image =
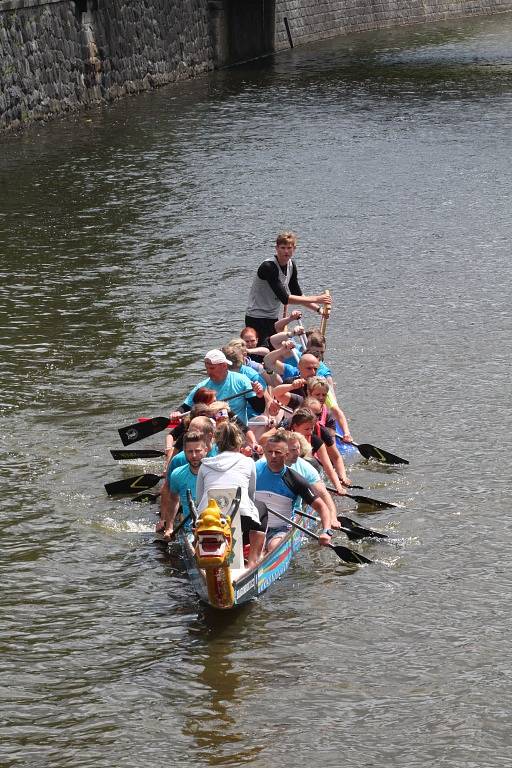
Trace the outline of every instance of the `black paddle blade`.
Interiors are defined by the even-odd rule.
[[[154,474],[145,474],[105,484],[105,489],[109,495],[112,495],[146,490],[157,484],[160,480],[161,476]]]
[[[372,506],[377,509],[396,508],[398,505],[388,502],[381,501],[364,496],[358,495],[345,494],[346,497],[351,499],[355,501],[359,504],[363,504],[368,506]]]
[[[361,526],[348,517],[341,515],[337,517],[342,526],[341,530],[345,533],[350,540],[359,540],[363,538],[373,538],[386,539],[388,536],[379,532]]]
[[[161,457],[165,455],[165,451],[154,449],[143,449],[139,450],[135,449],[111,449],[110,451],[113,459],[123,461],[123,460],[140,459]]]
[[[148,491],[143,492],[138,494],[131,499],[132,502],[138,502],[155,503],[160,498],[160,494],[156,493],[152,493]]]
[[[344,561],[349,563],[362,564],[372,564],[373,561],[358,553],[346,547],[339,545],[332,545],[331,543],[330,548],[334,550],[340,559]]]
[[[380,462],[387,464],[409,464],[409,461],[406,460],[382,449],[369,444],[358,444],[357,447],[364,458],[368,459],[372,458]]]
[[[157,433],[167,428],[169,424],[169,419],[165,417],[155,417],[146,421],[138,422],[129,426],[120,428],[118,430],[122,443],[126,446]]]

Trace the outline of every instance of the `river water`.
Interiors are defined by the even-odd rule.
[[[272,765],[465,767],[494,768],[510,763],[512,668],[507,656],[512,577],[510,381],[512,134],[512,16],[499,16],[339,38],[101,108],[0,140],[0,221],[2,350],[1,435],[0,765],[65,768]],[[351,477],[373,495],[400,503],[400,508],[371,515],[344,503],[362,523],[388,532],[393,542],[356,545],[376,564],[349,570],[333,555],[310,542],[274,589],[236,616],[212,615],[199,606],[176,558],[153,541],[154,507],[106,497],[102,483],[160,465],[115,466],[108,449],[121,446],[116,429],[144,415],[164,415],[202,375],[202,355],[241,328],[250,279],[280,228],[299,232],[298,262],[303,288],[313,293],[329,287],[334,297],[327,354],[354,436],[411,459],[408,467],[353,466]],[[145,442],[160,447],[160,436]]]

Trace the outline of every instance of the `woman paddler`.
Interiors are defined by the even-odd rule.
[[[242,533],[248,535],[250,546],[247,567],[252,569],[261,558],[265,541],[266,519],[260,521],[260,515],[255,504],[256,476],[255,464],[253,460],[241,454],[240,451],[244,443],[243,435],[236,425],[228,421],[219,425],[215,433],[215,440],[219,453],[213,457],[203,459],[197,476],[196,495],[197,506],[199,513],[208,506],[208,491],[220,490],[241,487],[241,500],[239,510],[241,515]]]
[[[275,333],[275,325],[279,317],[281,305],[296,304],[304,306],[316,312],[321,312],[321,305],[331,306],[331,298],[328,292],[322,294],[304,296],[298,281],[297,268],[293,258],[298,240],[293,232],[283,232],[277,235],[275,256],[264,260],[259,266],[250,291],[245,320],[245,325],[256,330],[260,344],[264,344],[266,339]]]

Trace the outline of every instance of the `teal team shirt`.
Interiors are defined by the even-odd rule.
[[[222,401],[231,396],[247,390],[252,390],[252,382],[245,374],[228,371],[227,375],[223,382],[219,383],[214,382],[209,378],[204,379],[193,388],[184,401],[190,408],[194,405],[193,398],[196,391],[201,387],[206,387],[215,391],[217,400]],[[248,405],[247,399],[255,397],[255,393],[252,391],[245,395],[231,399],[229,403],[231,409],[245,425],[248,419],[248,413],[247,409]]]
[[[175,469],[171,472],[168,478],[169,487],[172,493],[179,494],[183,517],[190,514],[187,496],[187,491],[190,490],[193,499],[195,500],[196,492],[197,476],[192,472],[188,463]],[[187,528],[191,527],[192,520],[184,526]]]

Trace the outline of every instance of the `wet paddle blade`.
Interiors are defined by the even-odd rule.
[[[355,501],[359,504],[367,505],[368,506],[372,506],[377,509],[381,509],[394,508],[398,506],[398,505],[389,502],[385,502],[361,495],[357,495],[345,494],[346,497],[351,499]]]
[[[379,532],[363,527],[348,517],[340,515],[337,518],[342,526],[341,530],[345,533],[350,540],[359,540],[363,538],[371,538],[386,539],[388,536]]]
[[[161,475],[149,474],[150,473],[141,475],[108,483],[105,484],[105,489],[109,495],[128,493],[147,490],[155,485],[160,481]]]
[[[160,497],[160,494],[156,493],[152,493],[148,491],[143,492],[138,494],[131,499],[132,503],[133,502],[156,503]]]
[[[169,424],[169,419],[165,417],[157,417],[123,427],[118,430],[122,443],[126,446],[157,433],[167,428]]]
[[[368,506],[372,506],[377,509],[395,508],[399,505],[374,499],[365,496],[352,494],[347,494],[339,495],[335,488],[327,486],[327,490],[331,493],[335,495],[339,498],[349,498],[355,501],[359,504],[367,505]]]
[[[349,563],[362,564],[372,564],[373,561],[358,553],[346,547],[339,545],[332,545],[331,543],[330,548],[334,550],[340,559],[344,561]]]
[[[380,462],[387,464],[409,464],[409,461],[395,455],[380,448],[378,448],[370,444],[354,444],[358,449],[364,458],[368,459],[372,458]]]
[[[113,459],[119,461],[135,459],[141,459],[161,457],[165,455],[165,451],[154,449],[143,449],[139,450],[135,449],[111,449],[110,451]]]

